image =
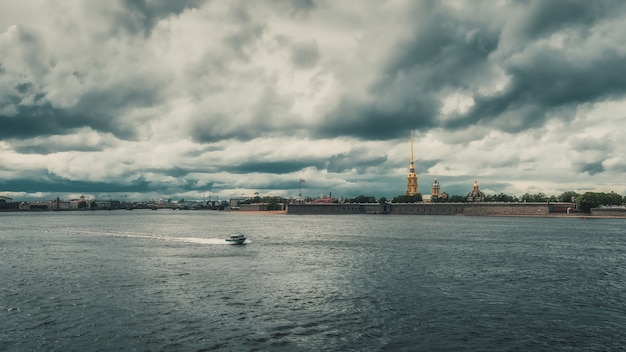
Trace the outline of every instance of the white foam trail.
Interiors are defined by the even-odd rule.
[[[113,236],[117,237],[136,238],[151,239],[156,240],[169,241],[189,243],[202,244],[208,244],[212,245],[225,244],[223,245],[230,244],[222,238],[211,238],[189,237],[184,237],[164,236],[147,234],[135,233],[113,232],[106,232],[84,231],[76,231],[80,232],[92,234]]]
[[[173,238],[168,238],[168,240],[180,241],[183,242],[187,243],[208,244],[229,244],[224,240],[226,239],[212,238],[208,238],[186,237],[181,237],[179,238],[175,237]]]
[[[162,236],[154,235],[132,234],[121,234],[117,236],[140,238],[153,239],[166,241],[179,242],[201,244],[209,244],[213,245],[224,244],[229,244],[224,240],[226,239],[214,238],[184,237]]]

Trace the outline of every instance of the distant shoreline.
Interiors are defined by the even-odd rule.
[[[626,216],[616,216],[596,215],[576,213],[577,214],[558,214],[536,215],[517,215],[513,214],[507,215],[452,215],[453,216],[499,217],[517,217],[540,218],[578,218],[585,219],[589,218],[596,219],[626,219]],[[263,211],[245,210],[227,210],[226,212],[232,213],[247,214],[283,215],[290,215],[284,210]],[[398,215],[396,214],[345,214],[348,215]],[[309,215],[325,215],[323,214],[291,214],[294,215],[300,215],[304,216]],[[451,215],[438,215],[444,217]],[[420,214],[412,216],[424,216]],[[342,214],[333,214],[336,215],[344,215]]]
[[[514,214],[504,214],[500,215],[490,214],[476,214],[468,215],[464,214],[446,215],[437,215],[442,217],[451,216],[461,216],[484,217],[517,217],[540,218],[566,218],[589,219],[626,219],[626,215],[621,216],[595,215],[578,213],[572,214],[556,214],[536,214],[532,215]],[[261,210],[223,210],[214,212],[223,212],[246,215],[254,214],[271,215],[290,215],[284,210],[273,210],[269,211]],[[73,210],[66,209],[62,210],[0,210],[0,213],[39,213],[60,212],[64,213],[73,212],[91,212],[91,210]],[[399,215],[397,214],[326,214],[329,215]],[[417,216],[430,215],[432,214],[408,214],[408,216]],[[290,214],[303,216],[310,215],[325,215],[323,214]],[[134,209],[134,211],[149,210],[151,209]],[[124,209],[113,209],[106,211],[126,210]],[[199,210],[184,210],[184,212],[191,211],[195,212]],[[160,211],[171,210],[169,209],[158,209]],[[98,212],[105,210],[94,210]]]

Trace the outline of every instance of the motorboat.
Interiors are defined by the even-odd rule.
[[[226,237],[225,241],[231,244],[244,244],[244,243],[246,239],[245,235],[240,233],[233,233],[235,234],[231,234],[227,239]]]

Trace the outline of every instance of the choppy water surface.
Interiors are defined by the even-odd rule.
[[[357,351],[542,350],[549,351],[626,350],[626,220],[588,220],[578,219],[400,216],[313,216],[259,215],[204,211],[104,211],[60,213],[0,213],[0,350],[15,351],[211,351]],[[227,245],[223,238],[232,231],[246,232],[251,242],[243,246]]]

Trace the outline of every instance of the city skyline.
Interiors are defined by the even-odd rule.
[[[415,169],[421,194],[429,194],[435,177],[450,196],[468,194],[476,178],[485,194],[563,193],[588,191],[626,193],[626,158],[620,132],[626,128],[626,53],[620,36],[626,28],[626,4],[620,1],[539,1],[467,2],[447,1],[333,2],[319,1],[204,1],[126,0],[102,2],[26,0],[0,6],[0,194],[15,199],[43,199],[109,195],[131,199],[182,199],[225,198],[258,194],[293,197],[326,194],[349,198],[367,192],[380,198],[406,194],[409,165],[409,134],[413,131]]]

